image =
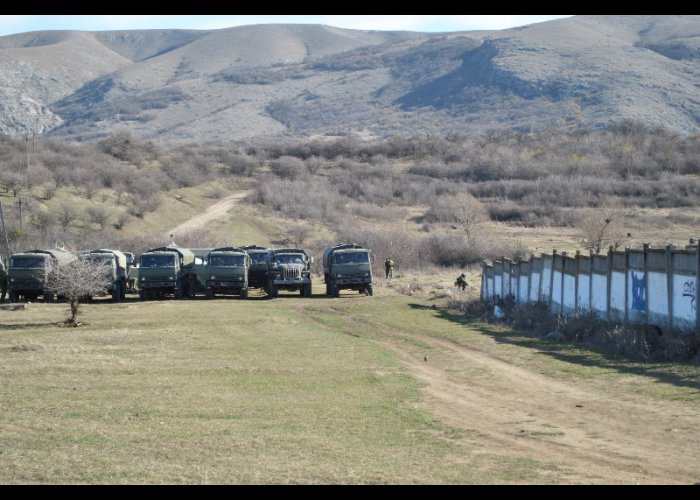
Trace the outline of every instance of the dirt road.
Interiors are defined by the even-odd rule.
[[[177,236],[178,234],[202,227],[214,220],[224,217],[231,208],[248,194],[248,191],[241,191],[230,195],[208,207],[203,213],[196,215],[184,222],[166,232],[164,236],[168,238],[171,234]]]
[[[423,349],[414,349],[411,342],[388,340],[383,343],[398,355],[414,376],[425,383],[423,408],[438,416],[441,421],[465,432],[467,444],[486,453],[520,457],[553,465],[552,482],[560,484],[568,482],[598,484],[689,484],[700,481],[700,414],[697,407],[670,401],[655,404],[638,396],[620,394],[620,390],[610,391],[595,382],[562,382],[496,358],[491,354],[446,340],[413,336],[404,331],[403,335],[428,345],[440,355],[432,354],[428,360]]]

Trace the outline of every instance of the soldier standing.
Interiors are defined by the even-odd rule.
[[[385,268],[386,276],[384,276],[388,279],[393,277],[393,274],[394,262],[390,257],[386,259],[385,264]]]
[[[464,273],[463,273],[455,280],[454,285],[461,289],[463,291],[465,290],[467,286],[466,277]]]

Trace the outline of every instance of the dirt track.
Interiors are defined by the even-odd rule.
[[[417,378],[426,384],[422,406],[450,426],[465,431],[467,444],[485,453],[519,456],[556,466],[551,479],[553,483],[600,484],[689,484],[700,481],[700,415],[695,406],[667,401],[654,405],[639,397],[627,396],[619,397],[594,384],[561,382],[498,359],[489,354],[449,341],[420,336],[415,339],[428,344],[439,353],[439,363],[425,358],[423,352],[404,342],[388,341],[382,343],[395,352]]]
[[[237,203],[247,195],[249,191],[241,191],[228,196],[225,198],[210,206],[202,213],[194,216],[188,220],[171,229],[165,233],[166,238],[172,234],[176,236],[179,233],[190,231],[201,227],[218,218],[225,217],[227,212]]]

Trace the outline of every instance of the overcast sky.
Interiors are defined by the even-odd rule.
[[[402,30],[428,32],[487,30],[505,29],[569,16],[555,15],[378,15],[182,15],[0,15],[0,35],[46,30],[74,30],[95,31],[145,29],[195,29],[200,30],[217,29],[235,26],[257,24],[276,23],[322,24],[344,28],[370,30]]]

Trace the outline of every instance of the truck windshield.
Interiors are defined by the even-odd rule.
[[[254,264],[265,264],[267,261],[267,253],[250,253],[251,261]]]
[[[101,263],[106,266],[110,266],[112,264],[114,257],[110,255],[86,254],[81,257],[81,259],[95,263]]]
[[[174,267],[175,263],[175,255],[141,255],[141,268],[158,267]]]
[[[275,262],[279,264],[296,263],[303,263],[303,257],[300,255],[281,254],[275,256]]]
[[[209,265],[212,266],[235,267],[244,267],[244,255],[210,255],[209,260]]]
[[[40,268],[44,267],[46,260],[45,258],[39,257],[21,256],[23,257],[11,257],[10,264],[10,268]]]
[[[369,256],[367,252],[353,252],[351,253],[339,253],[335,255],[335,264],[350,264],[369,263]]]

